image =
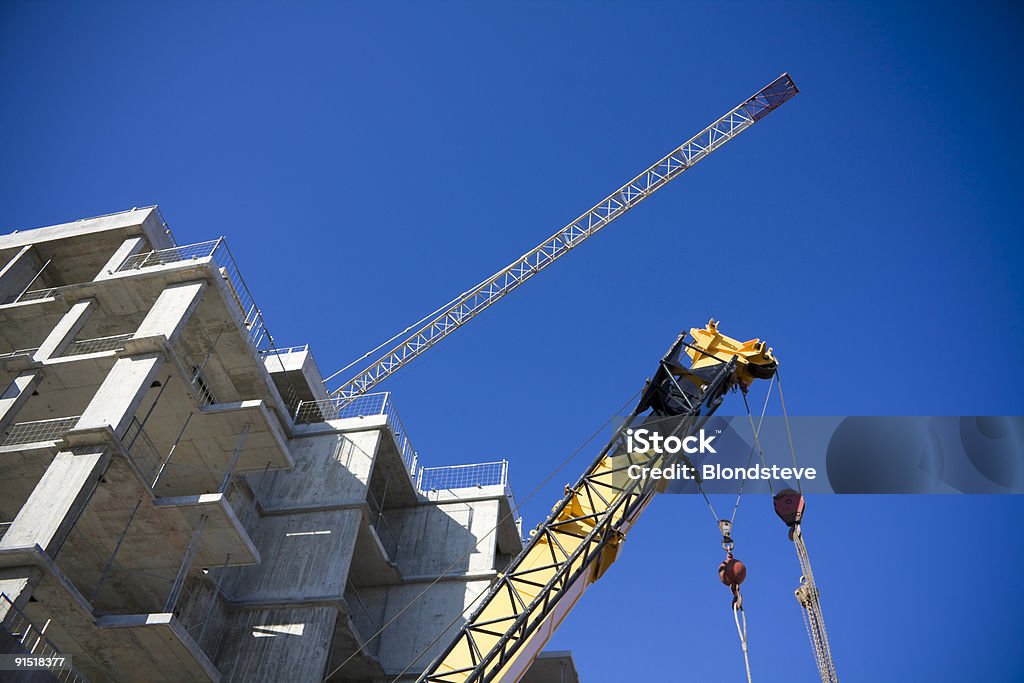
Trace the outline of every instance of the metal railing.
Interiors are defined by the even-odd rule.
[[[16,298],[12,303],[20,303],[45,299],[48,298],[56,297],[63,287],[54,287],[50,288],[40,289],[26,291]]]
[[[366,640],[378,632],[378,620],[374,618],[355,586],[347,580],[343,596],[348,609],[348,615],[356,629],[358,635],[362,641],[363,648],[369,655],[377,655],[381,638],[373,638],[372,642]],[[359,610],[352,610],[353,606],[357,606]]]
[[[489,486],[502,486],[508,489],[508,463],[505,459],[494,462],[423,468],[419,470],[417,481],[417,488],[422,492],[474,488]]]
[[[140,253],[128,256],[115,272],[128,271],[189,261],[212,260],[227,283],[242,314],[249,339],[257,350],[272,348],[272,340],[267,329],[261,312],[257,306],[223,237],[215,240]]]
[[[30,349],[20,349],[4,353],[0,353],[0,361],[16,358],[16,357],[29,356],[33,355],[39,348],[32,348]]]
[[[399,548],[398,537],[392,529],[384,513],[382,504],[378,501],[368,489],[366,499],[371,513],[370,522],[383,546],[388,558],[395,562]]]
[[[178,246],[130,255],[125,260],[115,271],[118,272],[174,263],[190,260],[197,260],[210,257],[221,242],[220,239],[182,246]]]
[[[421,468],[418,473],[416,481],[416,489],[424,495],[440,491],[450,491],[480,488],[487,486],[501,486],[513,515],[518,511],[508,474],[508,461],[502,460],[494,462]],[[513,519],[520,535],[522,535],[522,517],[517,515]]]
[[[119,350],[124,347],[124,341],[133,338],[133,333],[117,335],[73,341],[63,353],[64,357]]]
[[[259,352],[262,355],[284,355],[292,353],[299,353],[309,351],[309,344],[304,345],[299,345],[287,347],[275,348],[260,349]]]
[[[383,415],[387,415],[387,423],[393,434],[403,460],[414,480],[417,491],[425,495],[432,492],[493,486],[501,486],[509,501],[510,507],[515,511],[516,505],[508,474],[508,461],[504,460],[494,462],[434,467],[419,467],[418,455],[412,445],[392,401],[390,391],[362,395],[351,401],[341,397],[317,401],[302,401],[295,413],[295,423],[312,423],[338,419]],[[374,519],[387,520],[377,509]],[[521,529],[521,518],[516,517],[515,522]],[[368,501],[374,510],[372,496],[368,495]],[[378,528],[378,535],[384,543],[384,536]]]
[[[59,418],[16,423],[11,427],[2,445],[9,446],[43,442],[57,441],[68,431],[73,428],[81,416],[71,416]]]
[[[0,608],[6,608],[6,614],[1,624],[17,643],[16,651],[7,654],[23,654],[35,657],[65,659],[67,665],[47,667],[48,671],[53,680],[69,683],[89,683],[89,679],[75,669],[70,663],[71,657],[64,658],[60,650],[44,635],[44,630],[36,627],[5,593],[0,593]]]
[[[335,398],[316,401],[301,401],[295,413],[295,423],[310,423],[357,417],[384,415],[391,430],[403,461],[411,475],[415,475],[418,465],[418,456],[399,417],[389,391],[369,394],[365,394],[353,400],[341,398]]]
[[[138,418],[134,416],[121,440],[127,455],[139,471],[147,485],[151,488],[155,488],[160,475],[163,458],[160,452],[150,438]]]

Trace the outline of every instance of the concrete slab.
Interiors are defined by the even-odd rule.
[[[264,400],[246,400],[232,403],[222,403],[201,407],[193,440],[213,439],[230,455],[236,444],[235,435],[240,434],[245,424],[251,425],[235,468],[237,472],[261,471],[268,467],[272,470],[289,469],[295,465],[288,448],[286,439],[279,422],[271,413]]]
[[[223,565],[226,556],[231,556],[227,566],[250,565],[260,563],[260,554],[241,521],[224,494],[216,493],[170,498],[156,498],[153,502],[154,507],[168,518],[167,524],[194,529],[199,527],[201,517],[206,516],[199,548],[193,564],[202,567],[218,567]],[[178,519],[169,519],[174,514]]]
[[[96,627],[102,631],[101,638],[123,656],[130,653],[132,666],[127,666],[128,662],[113,668],[112,673],[118,680],[145,683],[174,683],[185,681],[219,683],[221,674],[172,613],[152,613],[148,614],[103,616],[96,619]]]

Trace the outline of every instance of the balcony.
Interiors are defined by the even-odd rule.
[[[129,256],[114,272],[123,272],[149,269],[189,262],[210,262],[214,264],[222,277],[228,284],[232,292],[234,300],[242,314],[249,340],[258,352],[272,348],[273,342],[265,323],[262,313],[256,304],[223,237],[214,240],[141,253]]]
[[[0,444],[0,489],[0,520],[13,520],[49,466],[58,451],[64,435],[78,420],[77,416],[17,423],[9,427]]]
[[[376,416],[383,416],[393,436],[401,458],[410,474],[415,476],[418,465],[418,456],[397,413],[390,392],[379,392],[360,396],[354,399],[335,398],[315,401],[301,401],[295,413],[295,424],[304,424]]]

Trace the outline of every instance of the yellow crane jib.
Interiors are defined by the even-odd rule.
[[[736,359],[736,380],[746,389],[756,379],[769,379],[774,376],[778,365],[770,347],[763,341],[756,338],[743,343],[719,332],[717,322],[712,318],[704,328],[691,328],[690,333],[694,342],[686,347],[686,353],[692,360],[692,371]]]
[[[639,401],[574,485],[567,486],[545,521],[534,530],[520,554],[514,558],[483,595],[448,647],[438,654],[418,678],[418,683],[513,683],[521,679],[538,653],[586,590],[606,573],[616,560],[627,534],[665,481],[632,476],[631,469],[673,466],[678,456],[652,450],[641,452],[628,446],[627,435],[633,428],[654,427],[678,439],[694,438],[733,388],[745,388],[756,378],[773,374],[776,364],[770,350],[759,340],[740,342],[719,333],[713,320],[707,327],[680,334],[660,362],[654,375],[646,382]]]

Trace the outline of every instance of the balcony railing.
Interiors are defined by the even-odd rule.
[[[20,349],[4,353],[0,353],[0,362],[18,357],[31,356],[39,349],[37,348],[32,348],[30,349]]]
[[[494,462],[424,468],[419,469],[415,487],[424,495],[440,491],[450,491],[472,489],[493,486],[501,486],[513,514],[518,510],[508,475],[508,461],[502,460]],[[521,535],[522,517],[515,516],[514,521]]]
[[[75,426],[81,416],[70,416],[61,418],[15,423],[10,429],[2,445],[7,446],[21,445],[33,443],[57,441],[62,438],[65,433]]]
[[[371,512],[370,522],[376,532],[379,539],[388,557],[393,561],[396,559],[399,548],[398,536],[391,527],[386,516],[385,517],[383,507],[369,491],[367,491],[367,503]]]
[[[371,641],[366,640],[373,637],[378,631],[378,620],[374,618],[366,604],[356,588],[350,581],[346,581],[346,587],[343,596],[348,609],[349,617],[356,629],[358,635],[363,641],[362,645],[365,652],[370,655],[376,656],[379,650],[380,638],[375,638]]]
[[[258,352],[262,355],[284,355],[292,353],[299,353],[309,351],[309,344],[301,345],[287,347],[262,349]]]
[[[257,306],[232,256],[224,238],[189,245],[179,246],[131,255],[117,268],[117,272],[121,272],[190,261],[210,259],[218,268],[221,275],[229,285],[236,303],[243,316],[249,338],[257,350],[269,349],[273,344],[261,312]]]
[[[76,670],[71,663],[71,658],[64,656],[52,642],[45,636],[43,631],[30,621],[5,593],[0,593],[0,609],[4,609],[6,613],[1,624],[13,640],[12,648],[3,652],[12,655],[27,655],[52,661],[52,665],[46,668],[50,680],[59,681],[63,683],[89,683],[89,679]],[[15,675],[14,680],[29,680],[30,676],[26,675],[23,679]],[[30,680],[37,680],[34,676]]]
[[[508,487],[508,461],[502,460],[494,462],[424,468],[420,468],[417,480],[417,487],[422,491],[436,491],[458,489],[475,488],[487,486],[499,486]]]
[[[210,257],[220,244],[222,240],[218,239],[199,243],[144,252],[128,256],[125,260],[115,271],[119,272],[192,260],[197,260]]]
[[[63,353],[64,357],[119,350],[124,347],[124,341],[133,338],[132,333],[118,335],[73,341]]]
[[[295,423],[310,423],[357,417],[384,415],[393,434],[403,461],[411,474],[415,475],[418,465],[418,456],[409,439],[392,401],[390,391],[361,395],[353,400],[337,398],[315,401],[302,401],[295,413]]]
[[[20,303],[41,300],[49,298],[56,297],[62,287],[54,287],[50,288],[46,288],[26,291],[16,298],[12,303]]]
[[[150,438],[137,417],[133,416],[128,428],[121,440],[126,453],[150,488],[155,488],[162,469],[163,457]]]

